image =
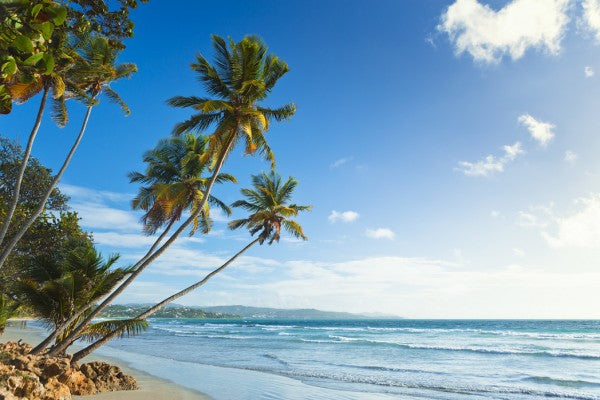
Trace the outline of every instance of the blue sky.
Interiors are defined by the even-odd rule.
[[[204,95],[189,65],[197,51],[211,57],[210,33],[241,39],[246,34],[258,34],[291,68],[267,102],[273,106],[293,101],[299,107],[293,120],[272,126],[267,136],[276,153],[280,174],[298,177],[297,202],[315,206],[312,212],[299,218],[311,240],[305,243],[283,240],[280,244],[252,249],[242,261],[181,303],[205,305],[236,304],[392,313],[409,317],[548,317],[599,318],[600,242],[599,129],[597,92],[600,84],[600,0],[566,0],[456,1],[415,0],[411,1],[380,1],[222,2],[212,4],[178,1],[153,1],[135,10],[136,33],[119,60],[135,62],[140,71],[130,80],[113,85],[131,107],[132,115],[124,118],[117,107],[105,101],[94,109],[87,134],[61,184],[88,230],[93,231],[103,253],[120,252],[124,262],[134,262],[151,240],[139,234],[138,215],[129,211],[129,201],[137,189],[126,180],[128,171],[142,169],[141,156],[190,112],[166,107],[165,100],[173,95]],[[245,244],[248,234],[227,231],[225,220],[219,220],[212,235],[183,240],[151,267],[118,301],[154,301],[196,280]],[[74,137],[82,116],[82,106],[71,104],[71,124],[59,130],[46,118],[33,153],[47,165],[56,168]],[[239,148],[223,169],[236,175],[241,184],[218,188],[215,194],[228,202],[235,201],[251,175],[269,167],[265,162],[243,155]],[[34,99],[0,120],[1,133],[25,141],[38,100]]]

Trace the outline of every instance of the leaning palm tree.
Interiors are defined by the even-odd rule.
[[[102,256],[92,248],[82,248],[71,252],[63,262],[44,257],[39,258],[30,263],[20,278],[16,288],[22,301],[32,312],[34,316],[55,329],[83,309],[89,309],[88,305],[95,303],[109,292],[125,276],[132,272],[131,268],[113,268],[119,257],[114,255],[105,260]],[[133,333],[145,328],[145,321],[124,321],[120,327],[125,331]],[[76,320],[61,334],[65,336],[74,327]],[[89,332],[99,329],[99,327],[92,327]],[[64,339],[58,335],[57,340]],[[104,321],[104,326],[109,322]]]
[[[229,38],[229,44],[221,37],[213,35],[212,39],[215,52],[215,66],[211,65],[201,54],[197,55],[196,62],[191,65],[208,93],[215,98],[186,97],[180,96],[169,99],[168,104],[177,107],[191,108],[197,112],[187,120],[175,126],[174,134],[179,135],[188,131],[204,131],[214,126],[214,131],[209,136],[209,156],[212,168],[212,175],[205,188],[203,196],[195,211],[183,222],[163,244],[150,254],[146,254],[140,261],[138,268],[143,269],[161,255],[196,219],[203,210],[215,182],[225,161],[237,142],[244,141],[247,154],[261,153],[274,166],[274,154],[264,136],[271,120],[281,121],[290,118],[295,112],[295,105],[291,103],[275,109],[262,106],[260,102],[266,99],[279,79],[289,71],[288,65],[277,57],[268,53],[267,47],[263,41],[253,36],[247,36],[237,43]],[[89,317],[72,332],[70,340],[84,329],[91,319]],[[55,348],[61,352],[69,345],[67,340]],[[118,290],[123,291],[132,281],[128,279]]]
[[[161,140],[155,148],[145,153],[143,159],[147,166],[145,173],[133,172],[129,174],[131,182],[142,183],[138,193],[132,202],[132,209],[145,211],[141,219],[146,234],[151,235],[156,233],[159,229],[163,229],[146,256],[161,242],[175,223],[180,220],[186,211],[193,215],[201,202],[209,179],[206,175],[209,167],[209,158],[206,152],[207,138],[203,136],[189,133],[184,135]],[[202,213],[193,221],[190,236],[199,228],[204,235],[209,232],[212,225],[209,206],[216,206],[227,215],[231,215],[231,209],[223,202],[211,194]],[[138,268],[145,259],[145,256],[133,267],[133,272],[84,319],[80,320],[82,326],[91,323],[92,319],[108,306],[114,298],[120,294],[145,268]],[[34,354],[39,353],[59,335],[61,330],[67,327],[66,323],[57,329],[33,350]],[[229,174],[219,173],[216,183],[235,182],[236,178]],[[75,334],[68,339],[72,342],[77,339]],[[80,329],[83,334],[87,329]]]
[[[271,244],[279,241],[282,228],[294,237],[307,240],[300,225],[290,218],[297,216],[300,211],[310,210],[311,206],[303,206],[290,203],[293,192],[299,182],[291,177],[283,183],[279,175],[272,171],[268,174],[264,173],[260,175],[253,176],[253,189],[243,189],[242,193],[247,199],[237,201],[232,204],[233,207],[240,207],[252,213],[247,218],[231,221],[228,226],[232,229],[247,228],[252,236],[256,236],[253,240],[222,265],[208,274],[200,281],[163,300],[132,319],[131,321],[143,321],[168,304],[198,288],[203,285],[211,278],[223,270],[254,245],[266,243]],[[127,327],[117,327],[100,338],[95,342],[73,355],[72,362],[77,362],[113,338],[122,335]]]
[[[71,68],[69,74],[74,83],[74,95],[84,102],[88,106],[78,135],[59,170],[38,206],[20,227],[16,233],[7,242],[0,254],[0,269],[17,243],[44,210],[45,204],[67,168],[85,132],[92,108],[98,103],[97,99],[99,95],[103,94],[112,102],[119,104],[125,113],[129,115],[129,109],[122,99],[110,86],[113,81],[126,77],[130,77],[137,69],[136,65],[129,63],[114,65],[119,52],[112,47],[106,38],[97,36],[85,39],[85,43],[81,48],[81,57],[78,57],[76,64]],[[3,227],[8,227],[6,222]]]

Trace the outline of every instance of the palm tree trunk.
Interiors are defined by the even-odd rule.
[[[35,355],[40,353],[46,348],[68,327],[72,324],[85,312],[93,305],[89,305],[88,307],[83,308],[77,312],[66,321],[55,329],[52,333],[35,347],[31,350],[29,354]],[[150,249],[138,263],[134,265],[133,270],[146,259],[154,250],[160,243],[164,238],[174,224],[175,220],[171,220],[163,232],[157,239],[153,244]]]
[[[172,219],[169,223],[166,228],[163,232],[152,245],[151,247],[145,255],[134,265],[133,269],[135,269],[140,265],[145,262],[148,258],[158,246],[159,245],[175,223],[175,219]]]
[[[84,307],[73,315],[67,321],[60,325],[47,337],[29,352],[28,354],[36,355],[40,353],[50,345],[68,326],[74,322],[86,311],[92,306]]]
[[[180,291],[158,303],[134,318],[134,320],[142,320],[147,318],[158,311],[171,302],[191,292],[204,284],[215,275],[222,271],[246,251],[260,240],[259,237],[251,242],[222,265],[208,274],[200,281]],[[122,332],[124,328],[116,329],[95,342],[74,354],[71,360],[71,363],[75,363],[85,357]]]
[[[44,196],[38,205],[37,209],[30,216],[12,238],[0,256],[0,269],[14,247],[29,228],[44,210],[46,204],[54,189],[62,177],[70,162],[77,148],[80,143],[86,129],[90,114],[93,106],[88,106],[80,131],[61,167]]]
[[[25,172],[30,156],[33,144],[39,130],[45,108],[47,97],[49,92],[49,88],[45,86],[34,125],[31,132],[24,152],[23,161],[18,173],[13,192],[13,197],[10,204],[3,224],[0,230],[0,245],[2,244],[7,233],[12,217],[14,214],[19,199],[21,186]],[[0,262],[0,269],[2,265]]]
[[[141,272],[157,258],[164,253],[167,249],[195,219],[203,210],[212,188],[234,141],[235,136],[233,133],[220,155],[203,197],[197,209],[173,234],[164,244],[144,261],[138,263],[140,264],[136,271],[132,274],[116,289],[91,313],[63,340],[50,350],[49,355],[53,356],[65,351],[68,346],[78,337],[94,318],[116,298],[120,294],[126,289]]]

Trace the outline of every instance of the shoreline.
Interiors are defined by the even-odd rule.
[[[212,398],[199,391],[187,388],[177,384],[169,380],[156,376],[131,366],[130,363],[117,357],[92,354],[84,359],[85,362],[102,361],[119,366],[125,373],[134,377],[141,389],[129,391],[119,391],[100,393],[94,395],[84,396],[73,395],[74,400],[182,400],[212,400]],[[3,335],[0,338],[0,342],[17,341],[20,339],[25,342],[35,346],[43,337],[40,331],[29,326],[24,327],[20,326],[23,319],[10,320]]]

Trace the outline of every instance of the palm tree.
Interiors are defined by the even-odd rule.
[[[278,174],[272,171],[268,174],[264,173],[252,177],[254,189],[243,189],[242,193],[247,199],[237,201],[232,204],[233,207],[240,207],[252,213],[248,218],[231,221],[228,226],[232,229],[247,228],[252,236],[258,235],[252,241],[218,268],[214,270],[200,281],[163,300],[132,319],[132,321],[143,321],[168,304],[198,288],[203,285],[211,278],[223,270],[237,259],[241,255],[257,243],[262,244],[266,242],[270,245],[274,242],[279,241],[282,228],[294,237],[307,240],[300,225],[289,217],[296,217],[300,211],[310,210],[311,206],[302,206],[290,203],[293,192],[299,182],[290,177],[284,184]],[[73,355],[72,362],[77,362],[116,336],[121,335],[126,327],[118,327],[95,342]]]
[[[88,304],[93,304],[112,290],[115,285],[127,275],[131,273],[132,268],[112,268],[120,256],[114,255],[105,260],[94,248],[80,248],[70,253],[64,261],[59,261],[46,257],[39,258],[29,265],[20,278],[17,287],[17,291],[21,300],[33,313],[37,317],[55,329],[81,310],[89,310]],[[130,332],[143,329],[145,325],[144,321],[128,322],[122,322],[122,329]],[[62,336],[57,336],[57,340],[61,340],[75,325],[76,320],[62,332]],[[95,326],[90,332],[100,328]]]
[[[109,85],[114,81],[126,77],[130,77],[137,69],[136,65],[129,63],[114,65],[119,52],[112,47],[106,38],[95,36],[85,40],[85,44],[81,48],[82,53],[75,65],[71,68],[69,73],[77,88],[74,95],[87,104],[87,110],[79,133],[62,165],[35,211],[27,218],[14,236],[10,238],[0,255],[0,271],[5,261],[17,243],[44,210],[45,204],[67,168],[85,132],[92,108],[97,104],[97,97],[103,93],[110,101],[119,104],[125,113],[129,115],[129,109],[119,96]],[[6,221],[3,228],[7,227]]]
[[[184,135],[161,140],[156,148],[145,153],[143,159],[147,166],[145,173],[133,172],[129,174],[130,181],[145,184],[139,190],[138,195],[132,200],[132,208],[145,211],[141,219],[144,227],[144,232],[149,235],[155,234],[159,229],[166,226],[165,232],[172,226],[174,222],[179,221],[185,210],[189,209],[193,214],[201,200],[209,178],[204,176],[209,167],[206,149],[208,141],[206,137],[188,133]],[[210,210],[207,203],[201,216],[196,217],[189,235],[193,235],[200,225],[203,233],[208,233],[211,227]],[[219,199],[210,195],[208,201],[210,205],[219,207],[227,215],[231,215],[231,209]],[[217,178],[216,183],[232,182],[237,183],[235,177],[229,174],[220,173]]]
[[[180,220],[186,210],[193,214],[201,201],[209,178],[204,176],[209,166],[209,159],[206,152],[207,138],[189,133],[184,135],[161,140],[155,148],[145,153],[143,159],[147,166],[145,173],[135,172],[129,173],[130,181],[142,183],[138,195],[132,200],[132,208],[146,211],[141,219],[146,234],[151,235],[164,228],[163,232],[157,239],[146,256],[161,242],[175,223]],[[199,227],[204,234],[209,232],[212,225],[209,204],[218,207],[227,215],[231,215],[231,208],[214,196],[210,195],[209,202],[205,203],[203,213],[196,216],[189,234],[193,235]],[[134,265],[132,274],[82,321],[81,325],[89,324],[95,316],[104,310],[146,267],[139,268],[144,258]],[[61,329],[57,329],[33,351],[38,353],[49,344]],[[216,183],[236,182],[236,178],[229,174],[219,173]],[[74,335],[70,339],[71,343],[75,337]]]
[[[208,149],[213,173],[204,190],[204,194],[196,209],[160,247],[140,260],[138,268],[144,268],[161,255],[201,213],[225,161],[237,142],[244,141],[247,154],[253,154],[257,152],[262,155],[274,165],[274,154],[264,136],[271,120],[281,121],[290,118],[295,112],[295,106],[291,103],[276,109],[264,107],[258,103],[265,100],[279,79],[289,71],[288,65],[277,57],[269,53],[265,43],[257,37],[247,36],[237,43],[229,38],[229,47],[223,38],[213,34],[212,40],[215,51],[215,66],[211,65],[201,54],[197,54],[196,61],[191,66],[197,73],[207,92],[216,98],[183,97],[178,96],[168,100],[168,104],[177,107],[192,108],[198,112],[187,120],[175,126],[174,134],[179,135],[190,130],[202,132],[214,125],[214,131],[208,138],[209,142]],[[89,316],[83,323],[71,333],[72,337],[84,329],[84,324],[92,320]],[[69,345],[66,340],[55,349],[62,351]],[[131,281],[125,283],[118,290],[124,290]]]

